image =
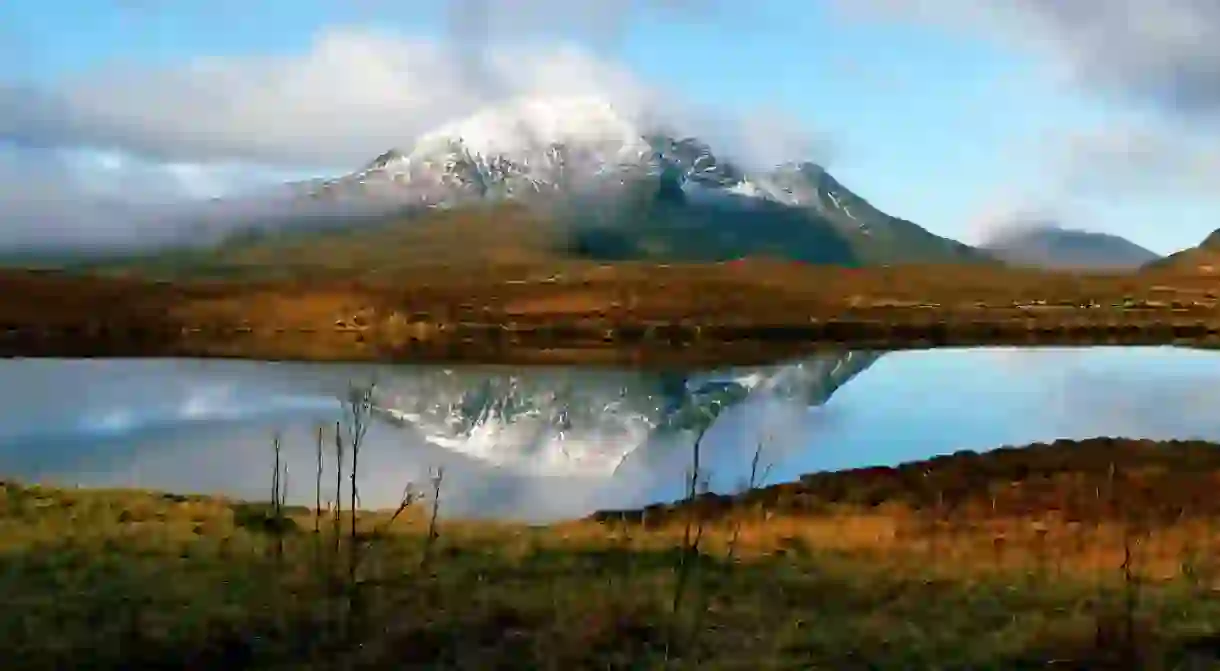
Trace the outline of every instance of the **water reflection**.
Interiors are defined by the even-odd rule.
[[[663,373],[623,370],[460,368],[172,360],[0,361],[0,475],[68,484],[130,486],[262,498],[269,486],[271,436],[282,432],[289,469],[289,499],[312,503],[316,426],[335,423],[348,382],[376,381],[375,418],[361,454],[361,502],[367,506],[392,506],[407,481],[424,484],[432,467],[446,468],[446,513],[547,519],[680,496],[693,436],[706,430],[702,460],[714,490],[730,490],[746,477],[756,445],[764,441],[763,462],[771,464],[772,481],[815,470],[902,461],[965,448],[977,449],[1063,437],[1110,435],[1161,438],[1220,438],[1218,354],[1168,348],[992,349],[827,354],[781,365],[710,372]]]

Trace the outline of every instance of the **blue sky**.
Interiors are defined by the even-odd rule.
[[[725,123],[747,123],[762,146],[798,146],[809,138],[837,178],[882,209],[968,243],[997,227],[1039,219],[1122,235],[1163,254],[1196,243],[1220,224],[1211,176],[1220,165],[1219,76],[1210,65],[1220,54],[1220,15],[1187,0],[1082,0],[1067,11],[1049,0],[1004,0],[993,13],[959,0],[759,0],[752,2],[497,0],[397,3],[374,0],[262,0],[255,2],[177,0],[10,0],[0,5],[0,104],[0,145],[0,204],[18,212],[55,200],[57,218],[78,218],[81,226],[104,226],[63,205],[79,191],[123,200],[149,188],[192,195],[227,192],[293,175],[344,169],[388,146],[403,144],[450,114],[467,113],[474,84],[429,60],[476,50],[491,59],[511,48],[530,50],[519,66],[530,91],[604,86],[609,96],[643,88]],[[479,7],[491,14],[486,24],[470,16]],[[31,216],[9,226],[31,227]]]

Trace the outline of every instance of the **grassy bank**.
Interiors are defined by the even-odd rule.
[[[1045,668],[1172,668],[1187,657],[1215,659],[1220,632],[1220,537],[1209,484],[1220,480],[1216,445],[1099,440],[949,458],[891,469],[824,474],[731,497],[703,496],[689,502],[539,527],[433,518],[431,501],[445,502],[443,476],[406,493],[401,509],[356,515],[345,509],[319,510],[135,491],[63,490],[6,483],[0,491],[0,592],[5,598],[0,627],[7,668],[453,668],[472,669],[739,668],[918,669]]]

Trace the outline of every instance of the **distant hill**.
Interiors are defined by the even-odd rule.
[[[484,111],[419,138],[411,151],[387,150],[358,171],[332,179],[293,184],[279,193],[284,205],[258,204],[261,218],[218,244],[106,260],[100,267],[154,270],[162,274],[255,275],[320,263],[329,268],[375,271],[413,263],[475,263],[498,260],[713,261],[759,256],[847,266],[912,263],[996,263],[989,254],[878,210],[813,162],[787,164],[762,172],[746,171],[697,138],[676,135],[662,128],[641,128],[601,101],[584,99],[528,100]]]
[[[1009,231],[996,236],[979,247],[1008,264],[1052,269],[1077,270],[1133,270],[1162,257],[1122,237],[1110,234],[1073,229],[1067,229],[1048,224]]]
[[[1146,270],[1171,270],[1187,272],[1196,272],[1211,273],[1220,272],[1220,228],[1210,234],[1197,246],[1185,249],[1160,259],[1151,262],[1145,265]]]

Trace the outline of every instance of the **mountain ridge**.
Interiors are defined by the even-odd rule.
[[[1013,265],[1066,270],[1133,270],[1162,257],[1156,253],[1117,235],[1081,229],[1067,228],[1049,222],[1006,231],[992,237],[980,246],[1001,260]]]

